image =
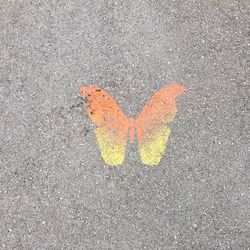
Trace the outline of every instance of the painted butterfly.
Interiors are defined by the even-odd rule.
[[[112,96],[104,90],[94,85],[83,87],[80,90],[82,96],[86,98],[88,103],[86,111],[87,115],[96,126],[94,130],[97,142],[104,160],[109,166],[116,166],[122,164],[124,160],[127,140],[129,135],[130,143],[133,143],[135,135],[136,135],[138,142],[141,161],[146,165],[152,166],[159,164],[160,161],[164,153],[166,144],[171,130],[167,125],[173,120],[176,114],[176,97],[183,94],[185,90],[184,84],[169,84],[158,91],[152,96],[146,104],[137,118],[131,117],[127,117],[122,111]]]

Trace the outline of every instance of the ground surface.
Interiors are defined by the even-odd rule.
[[[57,1],[1,1],[0,10],[1,53],[0,76],[0,246],[5,249],[250,249],[250,176],[247,155],[249,144],[249,82],[247,78],[249,43],[248,37],[249,17],[249,5],[247,0],[153,1],[105,1],[97,0],[71,1],[67,0]],[[110,92],[128,115],[137,115],[149,97],[162,86],[172,82],[183,82],[187,89],[186,94],[178,99],[177,110],[166,152],[159,166],[153,168],[143,166],[139,161],[137,145],[129,145],[125,162],[120,168],[110,168],[104,164],[95,142],[91,124],[83,112],[84,104],[79,94],[79,86],[96,84]]]

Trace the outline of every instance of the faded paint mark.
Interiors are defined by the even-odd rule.
[[[87,115],[97,127],[94,131],[96,136],[97,143],[100,149],[102,157],[107,164],[111,166],[116,166],[124,162],[127,138],[129,135],[130,143],[133,143],[135,134],[138,140],[139,149],[141,161],[146,165],[152,166],[159,164],[160,161],[164,153],[166,144],[168,140],[171,129],[166,126],[174,119],[176,112],[176,97],[183,94],[185,90],[184,84],[171,84],[164,87],[158,91],[150,98],[137,118],[127,117],[122,111],[112,96],[107,92],[96,86],[89,86],[80,88],[81,94],[88,100]]]

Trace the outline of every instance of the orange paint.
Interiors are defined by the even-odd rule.
[[[114,98],[105,91],[95,86],[82,87],[80,91],[83,96],[88,100],[87,115],[96,126],[95,132],[98,144],[100,148],[102,156],[107,164],[112,165],[118,165],[122,163],[125,157],[125,151],[127,138],[129,135],[130,143],[134,142],[135,133],[138,140],[140,154],[142,162],[148,165],[157,165],[162,157],[169,134],[171,130],[166,127],[174,118],[176,114],[176,97],[183,94],[185,87],[181,84],[171,84],[164,87],[155,93],[147,103],[137,118],[127,117],[122,111],[115,101]]]
[[[135,122],[134,118],[129,118],[129,125],[130,139],[130,143],[133,143],[135,134]]]

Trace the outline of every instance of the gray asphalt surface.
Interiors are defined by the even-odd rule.
[[[29,1],[9,1],[1,0],[0,11],[1,52],[0,79],[0,248],[5,249],[226,249],[250,249],[250,184],[249,161],[249,77],[249,2],[244,0],[156,1],[105,1],[97,0],[71,1],[67,0]],[[105,165],[97,148],[90,121],[84,115],[84,103],[79,94],[80,86],[95,84],[110,92],[128,115],[137,115],[150,96],[161,87],[171,82],[183,82],[187,89],[186,94],[178,98],[177,115],[172,125],[172,131],[165,154],[159,166],[152,168],[143,166],[139,160],[137,144],[128,145],[126,159],[122,167],[112,168]]]

